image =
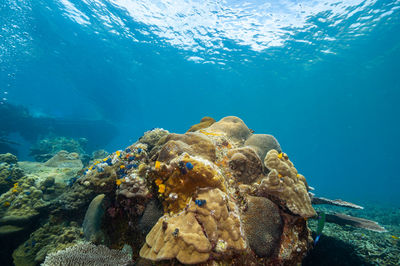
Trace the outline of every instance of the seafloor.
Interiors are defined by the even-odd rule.
[[[333,206],[315,206],[316,211],[332,211],[339,212],[376,221],[385,228],[387,232],[380,233],[357,228],[350,226],[341,226],[331,223],[326,223],[320,241],[305,259],[302,265],[400,265],[400,225],[400,208],[381,205],[377,203],[373,204],[363,204],[364,210],[347,209]],[[314,238],[317,225],[317,220],[309,220],[309,226],[313,233]]]

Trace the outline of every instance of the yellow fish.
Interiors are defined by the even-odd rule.
[[[391,237],[396,240],[399,240],[400,238],[396,236],[392,235]]]
[[[278,156],[279,159],[282,159],[283,153],[280,153]]]
[[[155,164],[155,169],[159,169],[161,165],[162,164],[158,161],[156,161]]]
[[[162,185],[162,180],[160,179],[156,179],[155,182],[155,183],[158,187],[161,183]]]
[[[117,178],[116,183],[118,186],[121,185],[122,181],[121,179],[118,179]]]

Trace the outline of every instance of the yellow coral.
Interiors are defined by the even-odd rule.
[[[207,136],[222,136],[222,134],[216,133],[208,132],[204,130],[200,130],[199,132]]]
[[[164,193],[165,191],[166,186],[164,184],[160,184],[159,187],[158,192],[160,193]]]
[[[214,187],[226,191],[224,183],[224,178],[218,170],[216,166],[213,164],[197,157],[192,157],[187,154],[181,156],[174,159],[171,163],[174,168],[173,172],[162,172],[157,173],[164,177],[166,187],[165,194],[176,193],[179,197],[176,199],[165,198],[164,204],[166,212],[171,212],[175,213],[178,212],[186,207],[188,201],[198,188]],[[191,170],[183,171],[179,166],[179,162],[183,162],[189,162],[193,165],[197,165]]]
[[[158,178],[158,179],[155,180],[155,183],[158,187],[162,182],[162,180]]]

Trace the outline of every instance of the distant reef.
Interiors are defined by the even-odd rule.
[[[9,139],[9,135],[13,133],[18,133],[21,137],[30,142],[34,143],[40,139],[50,136],[62,136],[75,139],[84,138],[87,140],[87,145],[88,150],[95,150],[99,144],[104,146],[111,141],[113,137],[117,132],[117,128],[109,122],[102,120],[69,119],[65,119],[46,117],[36,117],[32,116],[26,107],[14,105],[9,103],[0,104],[0,153],[10,152],[16,155],[18,143]]]

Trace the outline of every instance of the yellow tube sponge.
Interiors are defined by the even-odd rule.
[[[299,174],[293,164],[285,153],[279,153],[275,150],[269,150],[264,161],[265,165],[270,171],[267,177],[262,180],[258,190],[262,193],[265,193],[282,202],[284,206],[293,213],[305,217],[311,217],[317,215],[311,204],[311,200],[308,194],[306,182],[304,176]]]

